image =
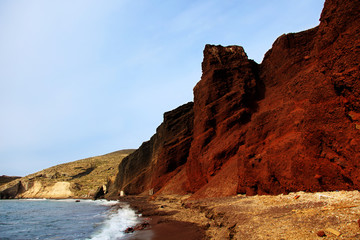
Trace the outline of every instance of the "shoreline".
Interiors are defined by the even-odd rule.
[[[95,201],[99,200],[114,201],[113,199],[109,200],[105,198],[100,198],[96,199],[90,198],[2,198],[4,199],[0,199],[0,201],[5,200],[75,200],[73,201],[90,200]]]
[[[130,207],[139,213],[145,218],[151,218],[150,224],[153,235],[149,236],[149,231],[141,230],[129,235],[127,239],[153,239],[157,240],[170,239],[290,239],[298,240],[307,239],[319,239],[321,234],[328,239],[360,239],[360,191],[339,191],[310,193],[306,192],[295,192],[284,195],[263,195],[249,196],[241,195],[217,198],[210,198],[198,200],[188,200],[189,196],[167,195],[152,197],[135,196],[119,198],[119,201],[128,203]]]
[[[61,200],[67,200],[71,202],[76,202],[85,200],[88,201],[114,201],[114,207],[122,208],[124,203],[127,205],[139,215],[141,220],[140,224],[148,221],[149,226],[144,229],[135,231],[126,235],[124,239],[131,240],[139,239],[163,240],[173,239],[176,240],[184,240],[182,239],[192,240],[205,239],[205,232],[201,227],[194,223],[176,220],[169,218],[177,212],[169,211],[162,206],[158,206],[156,202],[149,199],[149,197],[139,196],[126,196],[119,198],[112,198],[108,199],[104,198],[95,200],[91,198],[26,198],[2,199],[3,200],[12,200],[19,201],[17,200],[32,201],[43,201],[50,200],[54,201]]]
[[[134,232],[125,237],[130,240],[140,239],[165,240],[171,239],[176,240],[181,240],[185,239],[190,240],[206,239],[205,231],[202,227],[195,223],[185,221],[181,221],[171,218],[175,214],[179,212],[175,211],[170,211],[163,206],[165,205],[159,205],[156,201],[150,200],[150,197],[138,196],[127,196],[117,199],[121,202],[129,204],[130,208],[134,210],[137,214],[141,214],[141,218],[145,220],[142,222],[148,222],[150,227],[143,230],[134,231]]]
[[[116,201],[115,206],[123,207],[122,203],[128,205],[140,218],[140,223],[149,222],[142,228],[135,228],[134,232],[127,234],[124,239],[130,240],[149,239],[161,240],[168,239],[279,239],[319,239],[319,233],[326,235],[326,239],[360,239],[360,191],[349,191],[315,192],[316,193],[299,192],[277,195],[262,195],[250,196],[240,195],[217,198],[210,198],[198,200],[191,200],[190,195],[163,195],[155,197],[145,196],[128,196],[117,198],[100,199],[104,201]],[[64,200],[76,201],[77,199],[68,198]],[[29,200],[27,199],[13,199],[17,200]]]
[[[12,199],[0,201],[2,215],[0,219],[1,225],[1,238],[8,239],[37,239],[35,238],[46,239],[52,238],[61,239],[107,239],[116,239],[125,236],[123,232],[128,224],[130,225],[136,223],[134,211],[127,208],[124,203],[122,208],[118,201],[96,200],[98,201],[88,200],[83,200],[77,203],[75,199],[48,199],[38,198],[36,199]]]

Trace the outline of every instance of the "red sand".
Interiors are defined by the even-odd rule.
[[[170,240],[168,239],[177,240],[196,240],[205,238],[205,231],[198,225],[193,223],[174,220],[168,219],[172,215],[177,213],[177,211],[170,212],[165,209],[158,206],[148,201],[148,199],[144,197],[128,197],[120,199],[129,203],[131,207],[141,213],[146,220],[150,220],[150,225],[148,229],[136,231],[128,235],[127,238],[132,240],[139,239],[143,240],[147,239],[156,240]]]

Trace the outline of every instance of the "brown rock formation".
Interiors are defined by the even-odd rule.
[[[203,73],[201,80],[194,89],[194,104],[189,104],[165,115],[164,122],[150,141],[145,143],[133,154],[121,163],[116,183],[117,189],[136,194],[154,188],[154,192],[179,193],[192,192],[194,198],[233,195],[238,193],[255,194],[276,194],[294,191],[311,191],[360,189],[360,171],[359,167],[360,151],[360,29],[360,5],[357,1],[343,0],[327,0],[320,18],[321,22],[318,27],[299,33],[284,34],[276,40],[260,65],[248,59],[243,49],[237,46],[224,47],[207,45],[204,50]]]
[[[189,190],[193,192],[199,190],[205,196],[218,195],[221,191],[221,195],[232,195],[236,194],[238,178],[237,167],[237,153],[239,148],[245,144],[246,129],[243,128],[250,122],[253,113],[257,111],[257,102],[263,95],[263,85],[258,77],[258,67],[256,63],[248,59],[242,47],[232,46],[228,47],[214,46],[206,45],[204,52],[204,60],[202,66],[203,74],[201,80],[194,89],[194,139],[191,145],[190,154],[187,165],[187,173],[189,180]],[[200,188],[206,186],[205,190]]]
[[[239,174],[238,192],[250,194],[261,193],[274,194],[300,190],[311,191],[349,189],[360,189],[358,161],[360,156],[358,152],[360,135],[356,122],[350,115],[357,117],[359,100],[359,90],[360,34],[359,30],[360,22],[359,14],[360,6],[356,1],[326,1],[319,26],[304,32],[284,35],[278,38],[273,45],[272,49],[267,53],[260,67],[260,77],[264,82],[266,89],[265,98],[258,102],[259,110],[255,113],[248,127],[246,144],[238,152],[238,164]]]
[[[27,198],[98,198],[107,191],[105,184],[112,178],[115,178],[116,170],[117,167],[123,158],[135,151],[128,148],[128,150],[122,150],[103,155],[57,165],[20,178],[15,177],[13,181],[0,185],[0,199]]]
[[[17,179],[22,177],[14,176],[9,176],[3,175],[1,176],[0,177],[0,186],[12,181]]]
[[[174,175],[180,172],[187,159],[190,146],[192,141],[193,119],[193,103],[191,102],[164,114],[164,122],[158,127],[155,135],[148,141],[143,143],[138,150],[124,159],[119,166],[119,172],[115,181],[114,185],[110,186],[110,192],[117,195],[119,191],[124,191],[128,194],[139,194],[145,191],[152,189],[156,192],[162,188]]]

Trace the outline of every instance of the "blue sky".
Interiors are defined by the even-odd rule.
[[[202,52],[205,44],[242,45],[249,57],[259,63],[276,38],[284,33],[301,31],[318,25],[324,0],[280,0],[276,1],[260,0],[175,0],[171,1],[147,0],[1,0],[0,5],[0,160],[0,174],[23,176],[57,164],[103,154],[122,149],[136,148],[154,134],[157,126],[162,122],[163,113],[194,99],[192,89],[201,77]]]

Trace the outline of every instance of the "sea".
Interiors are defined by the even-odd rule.
[[[58,200],[38,199],[23,199],[19,200],[0,200],[0,240],[6,240],[49,239],[54,240],[65,239],[98,240],[131,239],[131,234],[124,233],[124,230],[135,225],[141,221],[141,216],[139,215],[127,205],[116,201],[96,200],[85,200],[75,201],[75,199]]]

